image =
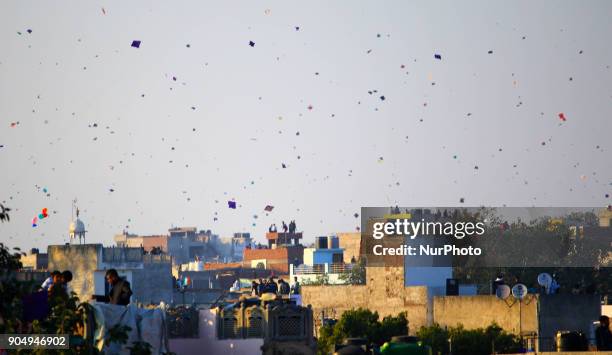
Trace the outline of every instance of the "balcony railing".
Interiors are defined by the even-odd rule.
[[[309,275],[332,274],[342,274],[351,270],[354,264],[335,263],[330,264],[324,264],[306,265],[302,265],[295,267],[293,273],[296,275]]]

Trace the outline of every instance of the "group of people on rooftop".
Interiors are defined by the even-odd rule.
[[[96,301],[118,305],[129,305],[132,292],[129,282],[119,277],[117,270],[113,269],[106,270],[105,279],[111,287],[109,294],[104,296],[98,295],[92,295],[91,299]],[[42,284],[40,290],[48,292],[49,298],[59,296],[65,298],[70,297],[72,291],[69,284],[73,277],[72,271],[66,270],[62,272],[58,270],[54,270],[51,274]]]
[[[260,297],[264,294],[268,293],[282,296],[299,295],[301,291],[301,287],[297,277],[295,277],[293,285],[291,285],[287,282],[281,278],[276,282],[272,276],[268,279],[259,279],[259,283],[253,279],[251,287],[251,294],[254,296],[258,296]]]
[[[288,226],[283,220],[282,223],[282,227],[283,233],[287,233],[287,232],[291,233],[295,233],[297,227],[296,226],[295,220],[291,220]],[[273,233],[277,232],[277,227],[275,223],[273,223],[269,228],[269,233]]]

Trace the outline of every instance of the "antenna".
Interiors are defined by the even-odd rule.
[[[496,289],[496,296],[498,299],[505,300],[510,296],[511,292],[511,290],[509,286],[507,285],[498,285]]]
[[[512,294],[514,297],[520,301],[525,298],[528,292],[528,291],[527,287],[523,284],[518,284],[514,285],[512,289]]]
[[[542,273],[538,275],[537,280],[538,284],[543,287],[547,290],[550,288],[552,282],[552,278],[550,274],[546,273]]]

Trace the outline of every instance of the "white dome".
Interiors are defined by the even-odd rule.
[[[85,226],[83,222],[79,219],[77,217],[76,221],[71,222],[69,228],[69,233],[72,234],[80,234],[85,232]]]

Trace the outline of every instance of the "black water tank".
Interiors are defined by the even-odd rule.
[[[459,294],[459,281],[456,279],[446,279],[446,295],[449,296],[458,296]]]
[[[317,237],[316,240],[316,249],[328,249],[328,238],[326,237]]]
[[[369,353],[361,347],[356,345],[342,345],[342,347],[338,349],[337,348],[333,355],[366,355]]]
[[[588,351],[588,342],[586,336],[582,332],[576,331],[558,331],[556,334],[556,346],[558,352],[565,351]]]
[[[334,355],[357,355],[368,354],[367,345],[368,343],[366,339],[362,338],[348,338],[344,340],[343,344],[339,344],[335,345]]]
[[[390,341],[392,343],[416,343],[418,342],[418,338],[414,336],[409,336],[403,335],[405,336],[393,336]]]
[[[367,346],[367,343],[368,345],[367,339],[361,338],[348,338],[344,340],[343,344],[346,345],[350,345]]]

